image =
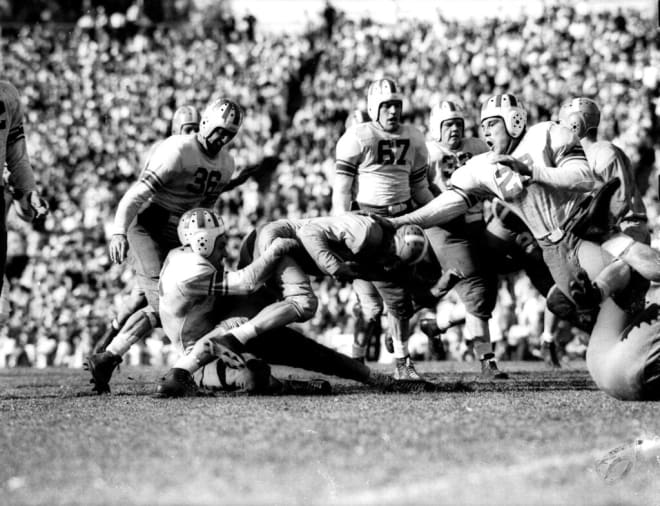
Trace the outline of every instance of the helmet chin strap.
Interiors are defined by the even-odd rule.
[[[512,137],[514,136],[509,135],[509,141],[506,148],[505,153],[505,154],[509,155],[517,146],[522,135],[517,138]]]

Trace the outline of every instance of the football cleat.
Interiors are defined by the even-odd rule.
[[[197,394],[197,386],[190,372],[184,369],[178,368],[171,368],[160,381],[157,387],[155,397],[162,398],[167,398],[193,396]]]
[[[121,357],[105,350],[104,352],[90,355],[85,360],[84,368],[90,372],[92,376],[90,383],[94,384],[92,390],[100,394],[110,393],[109,382],[115,369],[122,361]]]
[[[495,360],[491,358],[487,359],[481,360],[481,376],[485,379],[494,380],[500,380],[509,379],[509,375],[502,371],[500,371]]]
[[[394,374],[393,376],[395,380],[415,380],[419,381],[423,379],[417,372],[412,361],[409,356],[402,358],[397,358],[396,361]]]

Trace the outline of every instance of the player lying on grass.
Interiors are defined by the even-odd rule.
[[[290,381],[282,382],[272,377],[267,362],[306,369],[359,381],[371,385],[387,387],[393,380],[288,328],[278,326],[282,320],[271,319],[268,326],[248,324],[248,318],[253,316],[253,321],[268,311],[272,298],[259,287],[274,273],[281,258],[299,245],[295,239],[275,238],[256,260],[246,267],[234,272],[224,269],[223,260],[226,255],[226,237],[221,219],[208,209],[195,209],[184,214],[180,220],[179,235],[183,246],[170,251],[161,273],[160,286],[160,314],[164,329],[183,354],[159,384],[157,391],[163,397],[173,397],[194,394],[197,388],[193,373],[201,385],[263,393],[286,392],[301,386]],[[308,391],[326,393],[331,389],[327,382],[316,380],[306,385]],[[248,335],[239,331],[240,341],[234,333],[247,327],[253,331]],[[202,368],[217,358],[221,359],[209,367]]]
[[[647,294],[647,307],[634,315],[624,309],[612,298],[606,298],[601,304],[587,349],[586,360],[588,369],[597,386],[611,396],[621,400],[638,401],[660,400],[660,291],[656,288],[652,288]],[[589,277],[583,276],[580,282],[573,285],[573,298],[592,293],[595,298],[599,296],[599,288],[589,279],[596,279],[600,272],[616,261],[612,254],[618,251],[617,238],[605,242],[600,249],[592,243],[588,247],[593,251],[580,251],[583,255],[588,256],[588,261],[582,262]],[[611,287],[614,293],[630,293],[632,270],[624,262],[618,262],[621,268],[620,276],[612,280]]]

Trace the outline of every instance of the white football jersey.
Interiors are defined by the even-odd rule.
[[[579,140],[572,131],[553,122],[543,122],[529,128],[511,155],[531,166],[548,167],[561,171],[562,165],[569,161],[584,161],[584,168],[580,183],[576,185],[574,191],[559,188],[535,182],[529,182],[529,178],[522,176],[505,166],[493,164],[491,160],[491,153],[484,153],[473,158],[455,172],[450,180],[451,187],[465,198],[470,207],[475,201],[496,197],[504,201],[527,224],[535,238],[544,238],[559,228],[589,190],[594,188],[597,184],[592,175]]]
[[[336,149],[337,173],[357,178],[358,191],[355,200],[360,203],[375,206],[386,206],[408,201],[411,197],[411,187],[425,179],[427,175],[427,164],[428,154],[423,135],[418,129],[410,125],[403,125],[395,132],[386,132],[374,121],[351,126],[339,140]]]

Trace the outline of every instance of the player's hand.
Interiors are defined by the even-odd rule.
[[[341,282],[350,282],[363,276],[363,274],[358,263],[351,261],[347,261],[340,263],[338,269],[333,273],[333,277],[337,280]]]
[[[589,310],[598,307],[602,300],[602,293],[596,284],[591,281],[586,271],[580,270],[577,274],[575,280],[570,282],[569,285],[570,295],[576,304],[579,310]]]
[[[532,177],[532,172],[531,167],[526,164],[518,159],[511,155],[498,154],[494,154],[490,156],[490,160],[492,163],[504,165],[508,167],[512,170],[522,175]]]
[[[25,193],[19,192],[12,193],[12,196],[15,200],[16,209],[18,217],[24,221],[31,222],[45,217],[49,211],[48,203],[42,198],[36,190]]]
[[[299,243],[297,239],[290,238],[286,238],[276,237],[271,244],[277,256],[285,255],[299,247]]]
[[[113,234],[110,241],[109,248],[109,254],[111,261],[118,264],[122,263],[125,259],[128,253],[129,245],[125,234]]]
[[[28,202],[34,214],[34,220],[40,219],[46,216],[49,212],[49,206],[47,201],[40,196],[39,192],[35,190],[35,191],[28,192]]]

